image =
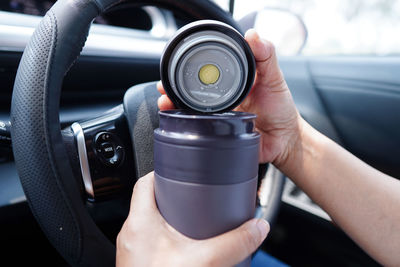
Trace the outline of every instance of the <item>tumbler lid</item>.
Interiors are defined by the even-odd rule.
[[[231,110],[240,104],[250,91],[255,77],[255,61],[251,50],[247,43],[240,33],[232,27],[224,23],[211,20],[203,20],[191,23],[181,28],[168,43],[161,58],[160,67],[161,78],[165,91],[176,107],[206,113],[218,112]]]

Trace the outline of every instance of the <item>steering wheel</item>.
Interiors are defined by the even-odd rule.
[[[24,52],[18,69],[13,92],[11,114],[13,150],[17,169],[27,199],[34,216],[52,244],[71,266],[111,266],[115,264],[115,246],[101,231],[88,211],[88,205],[94,206],[109,202],[117,205],[112,200],[129,195],[137,178],[153,170],[153,130],[158,126],[157,101],[159,95],[154,82],[135,86],[127,90],[122,104],[96,118],[82,122],[77,122],[67,129],[61,130],[59,118],[59,107],[62,81],[64,76],[77,58],[85,42],[91,23],[95,17],[118,3],[125,2],[118,0],[58,0],[44,17],[31,38]],[[144,0],[134,2],[140,5],[155,5],[186,14],[193,19],[216,19],[239,28],[230,15],[211,2],[200,0],[175,1],[171,0]],[[284,176],[271,166],[265,172],[262,165],[260,180],[257,216],[272,220],[280,203],[284,180]]]

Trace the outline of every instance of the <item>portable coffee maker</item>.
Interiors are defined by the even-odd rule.
[[[154,131],[155,196],[159,210],[168,223],[186,236],[197,239],[209,238],[233,229],[237,227],[254,216],[258,175],[259,134],[254,131],[255,114],[231,111],[242,102],[249,92],[253,83],[255,74],[255,61],[249,46],[239,32],[230,26],[216,21],[205,20],[189,24],[179,30],[167,45],[162,56],[160,67],[162,81],[167,94],[178,109],[159,112],[159,128]],[[250,266],[250,259],[247,259],[237,266]]]

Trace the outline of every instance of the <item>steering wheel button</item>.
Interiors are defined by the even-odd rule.
[[[102,152],[101,154],[106,158],[110,158],[114,157],[115,153],[115,150],[113,144],[106,142],[108,143],[102,143],[101,146]]]
[[[94,141],[94,147],[98,160],[104,165],[112,167],[119,166],[123,160],[125,155],[124,151],[124,147],[123,147],[121,142],[118,137],[114,134],[110,132],[100,132],[95,135]]]

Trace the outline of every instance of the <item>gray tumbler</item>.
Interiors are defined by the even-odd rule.
[[[181,110],[159,111],[160,121],[159,128],[154,131],[155,196],[159,210],[168,223],[186,236],[196,239],[206,239],[224,233],[237,227],[254,216],[255,209],[258,172],[259,134],[254,131],[254,123],[255,115],[241,112],[228,112],[217,114],[200,114]],[[237,266],[250,266],[250,258],[248,258]]]

